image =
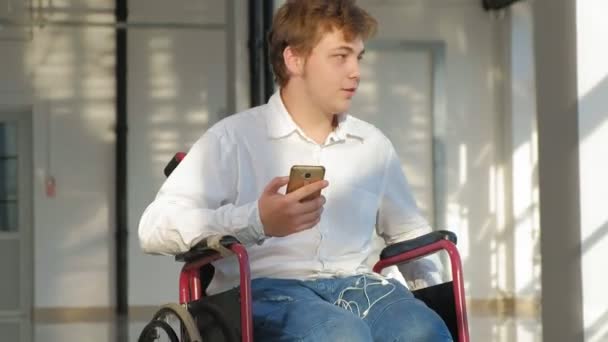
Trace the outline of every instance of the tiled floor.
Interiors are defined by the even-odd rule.
[[[540,325],[537,321],[511,318],[477,317],[470,317],[470,325],[471,341],[488,342],[537,342],[541,341],[541,330]],[[68,341],[91,342],[116,342],[116,336],[112,323],[75,323],[73,324],[38,324],[35,328],[35,342],[63,342]],[[129,324],[129,341],[136,341],[139,333],[144,326],[144,322],[133,322]]]
[[[542,331],[540,321],[529,319],[521,319],[510,317],[505,318],[487,317],[476,317],[474,316],[469,318],[469,325],[471,341],[487,342],[538,342],[542,341]]]

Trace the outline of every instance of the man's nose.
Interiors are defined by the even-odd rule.
[[[351,66],[350,74],[350,78],[360,79],[360,62],[358,58],[355,58],[354,61]]]

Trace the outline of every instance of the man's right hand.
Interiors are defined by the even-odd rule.
[[[290,177],[276,177],[267,185],[258,201],[258,207],[261,220],[264,227],[264,231],[266,236],[282,237],[314,227],[320,220],[324,205],[326,201],[325,197],[321,196],[307,201],[301,201],[308,196],[327,187],[329,183],[325,180],[312,183],[304,186],[286,195],[277,193],[280,188],[288,183]]]

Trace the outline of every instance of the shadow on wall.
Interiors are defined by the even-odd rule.
[[[48,25],[34,28],[33,38],[25,46],[23,60],[29,62],[22,72],[31,80],[36,100],[40,105],[35,117],[35,180],[34,184],[35,208],[35,246],[36,306],[66,307],[86,303],[103,306],[111,296],[110,290],[112,281],[107,268],[112,262],[108,248],[113,242],[110,230],[112,212],[108,200],[112,195],[113,175],[112,171],[114,102],[113,59],[113,30],[101,27],[67,26]],[[53,199],[44,196],[44,180],[46,173],[56,178],[57,194]],[[48,13],[47,19],[77,20],[83,12],[58,10],[54,13]],[[112,11],[101,7],[86,9],[101,16],[111,18]]]
[[[52,266],[42,271],[45,296],[58,297],[65,296],[64,279],[79,281],[84,273],[90,272],[113,288],[113,279],[98,277],[113,265],[113,255],[105,247],[113,245],[112,227],[114,220],[113,169],[114,141],[113,30],[106,28],[59,28],[47,27],[36,31],[33,44],[34,69],[27,72],[33,78],[38,97],[48,102],[53,138],[50,148],[51,160],[71,161],[65,165],[51,164],[58,182],[58,197],[52,201],[38,197],[36,232],[39,240],[56,249],[38,254],[37,262],[47,257],[62,266]],[[138,239],[135,234],[139,215],[154,196],[163,180],[162,168],[174,152],[187,149],[206,129],[224,115],[225,98],[224,32],[153,30],[132,30],[129,37],[130,51],[129,121],[130,189],[130,239]],[[518,271],[516,262],[499,255],[507,247],[516,248],[511,243],[513,230],[507,227],[498,234],[493,228],[497,223],[494,217],[473,221],[474,213],[488,208],[472,208],[462,204],[457,213],[468,224],[466,234],[471,240],[468,259],[476,257],[480,250],[489,250],[490,258],[474,274],[488,274],[487,282],[494,284],[506,273],[513,274]],[[462,169],[471,178],[489,172],[479,166],[492,148],[492,142],[461,139],[465,157],[446,176],[449,182],[459,184],[456,191],[448,196],[460,203],[469,203],[469,196],[476,191],[470,182],[459,183]],[[597,128],[605,124],[605,113],[600,110],[608,92],[608,79],[604,80],[581,99],[581,105],[594,109],[580,122],[581,141],[592,135]],[[378,85],[374,99],[379,102],[387,101],[387,97],[404,95],[389,85],[401,80],[399,74],[370,72],[370,80]],[[404,135],[395,130],[398,126],[390,126],[385,133],[396,138],[395,144],[415,148],[427,145],[427,137],[421,134]],[[430,100],[412,88],[405,87],[404,102],[414,114],[426,110]],[[607,238],[608,228],[604,223],[593,229],[592,234],[581,243],[583,254]],[[426,175],[413,175],[415,192],[421,192],[434,182]],[[73,295],[83,297],[98,294],[99,286],[92,284]],[[414,131],[426,130],[427,122],[411,120],[404,123]],[[531,219],[537,208],[531,205],[512,224]],[[605,313],[588,331],[600,333],[607,322]],[[464,120],[467,109],[456,106],[451,113]],[[538,279],[536,275],[524,291],[536,290]],[[76,14],[68,11],[57,14],[65,18],[77,19]],[[466,49],[470,43],[464,34],[459,49]],[[154,281],[155,274],[148,274],[141,281]],[[516,149],[530,141],[514,141]],[[504,169],[505,165],[495,164],[494,170]],[[533,250],[538,250],[538,241],[535,237]],[[369,115],[379,115],[370,106]],[[207,45],[203,50],[195,47],[199,45]],[[42,185],[37,177],[35,187]],[[113,293],[103,295],[113,299]],[[73,263],[69,258],[79,256]],[[481,146],[472,150],[471,145]],[[41,143],[38,148],[45,150]]]
[[[596,304],[595,296],[603,296],[607,282],[600,270],[607,255],[605,251],[608,244],[608,215],[605,204],[608,185],[605,175],[608,166],[604,158],[608,129],[608,112],[606,108],[606,97],[608,93],[608,76],[604,78],[580,99],[578,104],[579,116],[579,146],[581,202],[581,216],[582,228],[580,251],[574,251],[573,255],[582,255],[583,270],[583,298],[586,309],[586,318],[585,337],[592,341],[602,341],[608,339],[608,312],[603,310],[601,305]]]
[[[22,59],[29,63],[24,72],[31,80],[45,118],[37,117],[35,198],[36,288],[37,303],[54,307],[73,306],[111,306],[114,301],[114,280],[112,275],[114,267],[114,171],[115,141],[114,28],[107,26],[53,25],[53,19],[68,22],[88,22],[91,16],[102,22],[114,21],[112,1],[91,7],[56,7],[44,13],[50,25],[35,28],[32,42],[28,43]],[[163,180],[162,169],[171,154],[179,150],[187,150],[208,126],[224,114],[226,94],[224,32],[193,29],[132,29],[129,34],[129,175],[130,239],[137,239],[137,221],[146,204],[151,201]],[[57,197],[49,198],[44,197],[44,176],[48,172],[57,179]],[[132,249],[131,255],[142,252]],[[165,281],[175,283],[175,277]],[[145,273],[153,278],[157,275]]]
[[[131,29],[129,33],[129,157],[129,254],[129,297],[131,305],[148,305],[177,300],[177,279],[180,265],[170,257],[155,257],[144,255],[139,246],[137,230],[141,214],[154,198],[165,179],[163,169],[172,156],[179,151],[187,152],[208,128],[226,115],[227,99],[226,32],[221,29]],[[213,20],[224,20],[220,17]]]

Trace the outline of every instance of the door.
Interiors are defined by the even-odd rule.
[[[25,342],[31,340],[32,282],[32,252],[31,185],[32,174],[31,133],[31,117],[29,111],[8,110],[0,108],[0,336],[3,341],[14,341]]]
[[[444,58],[444,49],[441,43],[427,43],[392,40],[376,40],[366,44],[366,53],[361,62],[361,81],[350,111],[355,116],[372,124],[381,130],[391,141],[401,162],[402,169],[407,178],[411,191],[422,214],[433,227],[441,220],[435,207],[437,185],[442,186],[437,182],[434,137],[434,119],[441,108],[440,104],[442,95],[440,75]],[[385,241],[376,236],[373,242],[373,251],[368,262],[371,267],[377,260]]]
[[[436,84],[435,76],[443,49],[440,44],[426,43],[412,43],[396,41],[372,41],[366,47],[366,52],[361,64],[361,81],[357,95],[353,99],[352,114],[378,127],[392,142],[401,161],[403,170],[407,178],[414,197],[423,215],[432,225],[435,221],[434,200],[434,170],[433,121],[436,98]]]

